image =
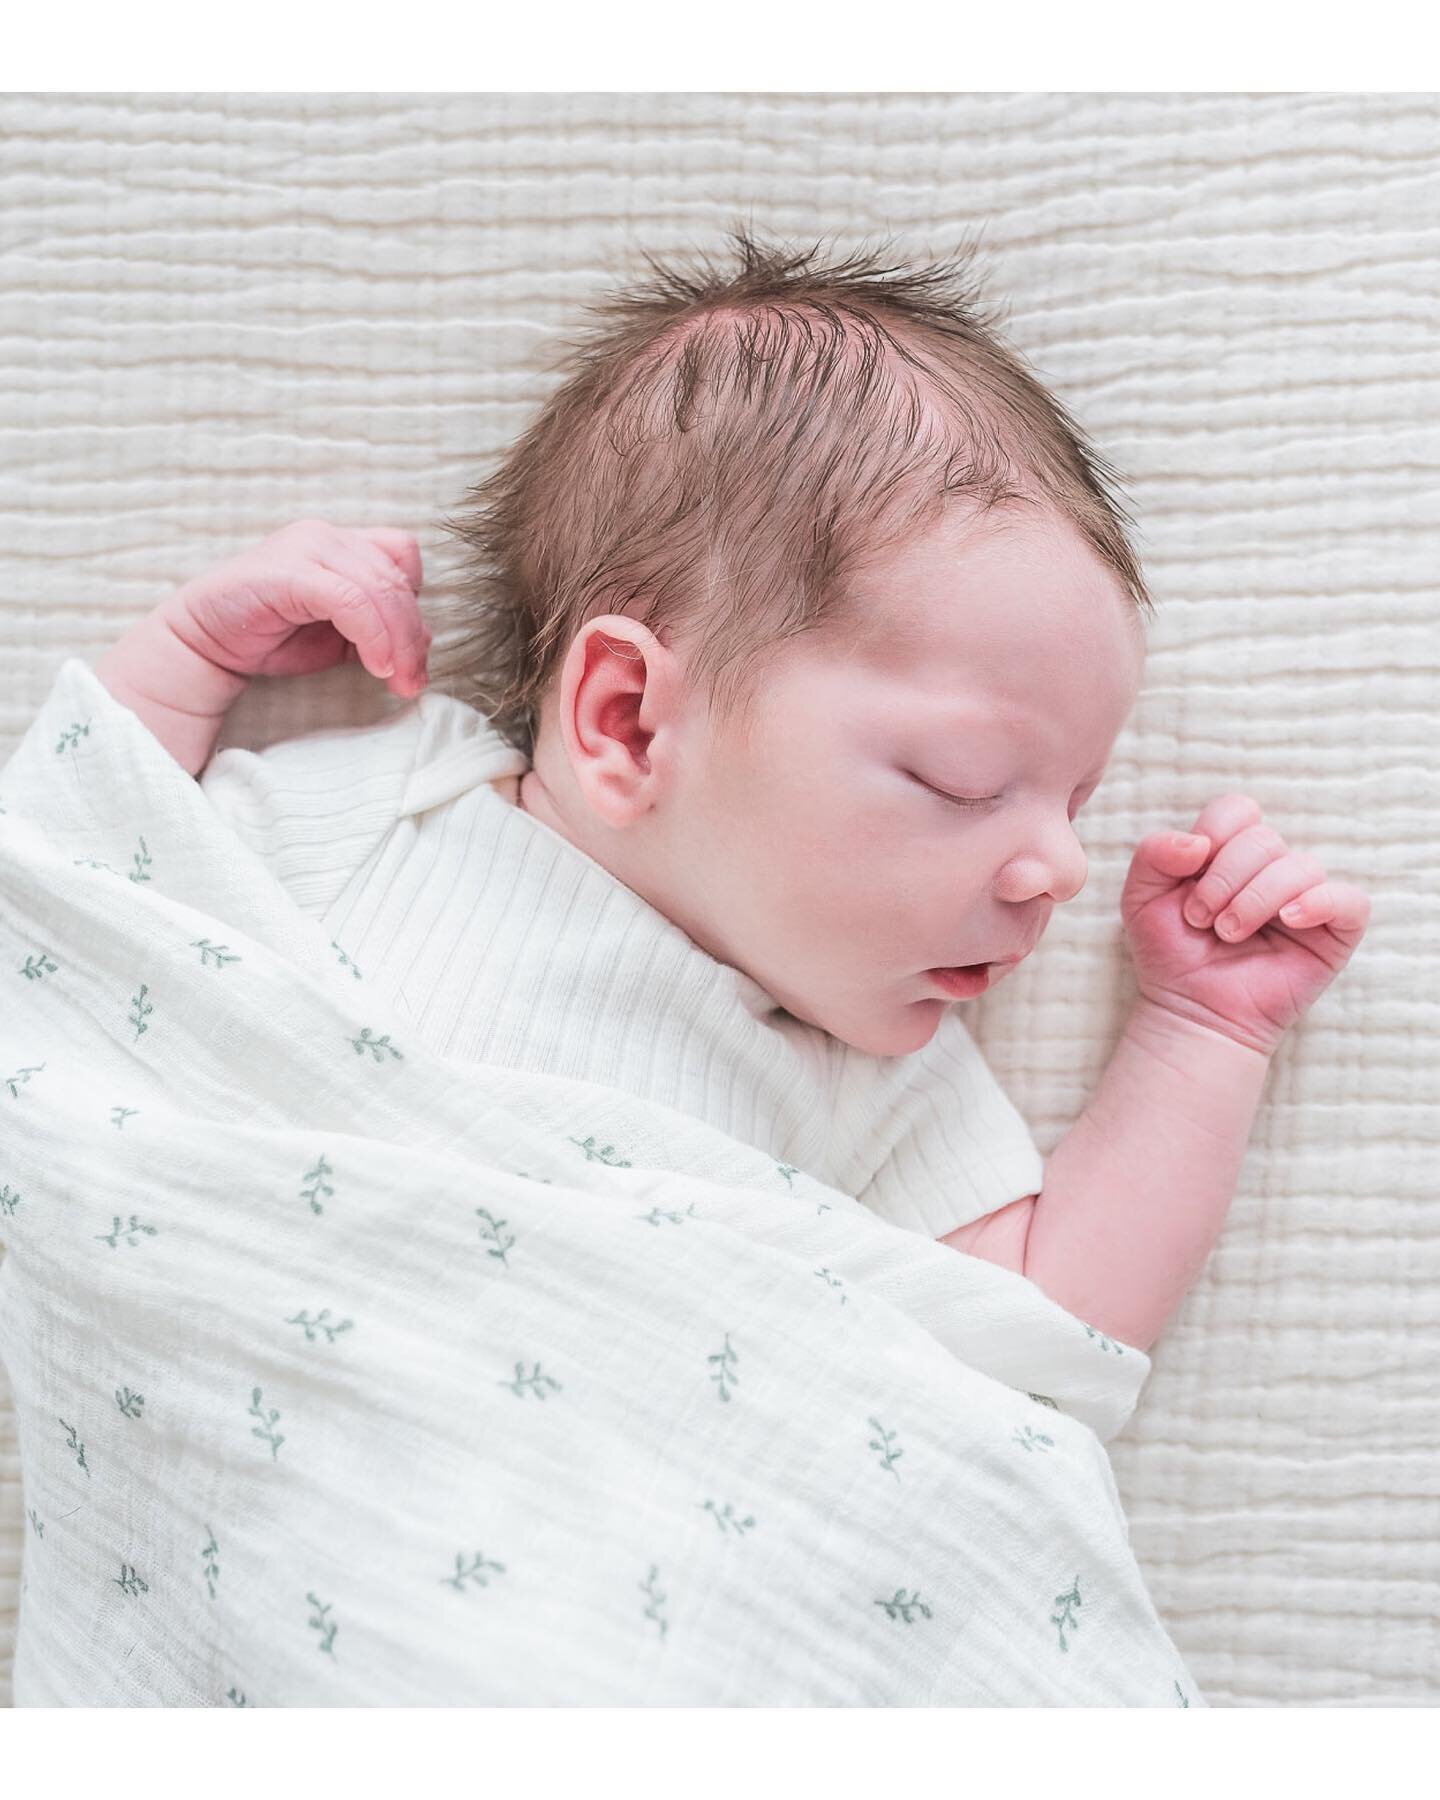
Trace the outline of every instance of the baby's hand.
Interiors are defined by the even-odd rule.
[[[1371,911],[1369,898],[1359,887],[1331,880],[1315,858],[1291,852],[1281,834],[1263,822],[1261,807],[1248,795],[1230,794],[1208,802],[1191,829],[1201,840],[1183,848],[1175,832],[1152,833],[1137,847],[1119,904],[1143,998],[1179,1017],[1203,1024],[1267,1055],[1347,963],[1365,933]]]
[[[335,527],[318,520],[305,520],[286,526],[258,544],[189,581],[160,609],[173,632],[191,649],[218,668],[243,677],[311,674],[356,658],[401,697],[412,697],[424,687],[430,633],[420,617],[416,598],[423,574],[417,539],[399,529]]]

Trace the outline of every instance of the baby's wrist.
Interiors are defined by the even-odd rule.
[[[136,700],[197,719],[221,720],[247,686],[249,678],[218,666],[187,642],[174,623],[170,609],[173,602],[154,609],[111,646],[96,662],[94,672],[114,697],[128,704]]]

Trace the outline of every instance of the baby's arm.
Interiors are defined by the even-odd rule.
[[[210,761],[225,715],[250,678],[221,669],[178,636],[164,607],[157,608],[139,622],[97,660],[93,672],[113,697],[135,714],[186,773],[197,777]]]
[[[413,698],[424,685],[429,636],[415,599],[422,579],[419,548],[412,534],[389,528],[342,528],[311,519],[291,525],[186,584],[101,656],[93,672],[112,695],[135,714],[186,772],[198,777],[212,756],[225,715],[253,675],[306,675],[357,657],[400,697]]]
[[[1047,1161],[1042,1191],[940,1240],[1018,1270],[1073,1314],[1124,1342],[1148,1350],[1202,1268],[1227,1214],[1270,1064],[1283,1037],[1347,964],[1368,928],[1371,906],[1363,889],[1331,879],[1315,857],[1293,851],[1250,795],[1228,794],[1207,802],[1190,833],[1155,832],[1136,847],[1119,906],[1135,964],[1140,997],[1095,1096]]]
[[[1189,1022],[1140,1000],[1091,1101],[1047,1160],[1043,1189],[939,1240],[1025,1275],[1067,1311],[1125,1344],[1149,1350],[1204,1266],[1228,1212],[1271,1058],[1201,1024]]]

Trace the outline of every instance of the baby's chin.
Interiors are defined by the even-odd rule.
[[[961,1003],[938,995],[900,1002],[888,1009],[859,1002],[816,1007],[808,1013],[797,1013],[790,1009],[791,1015],[828,1033],[831,1037],[865,1054],[879,1057],[906,1056],[924,1048],[934,1036],[946,1008]]]

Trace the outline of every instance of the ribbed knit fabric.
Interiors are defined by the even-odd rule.
[[[1024,1122],[1000,1087],[952,1005],[927,1046],[906,1057],[873,1057],[792,1016],[747,973],[717,961],[620,879],[515,802],[526,761],[478,711],[448,696],[429,694],[377,726],[313,733],[256,751],[222,749],[200,779],[208,799],[362,974],[392,1002],[429,1047],[448,1056],[601,1082],[677,1108],[857,1198],[892,1223],[935,1238],[1042,1187],[1043,1162]]]

